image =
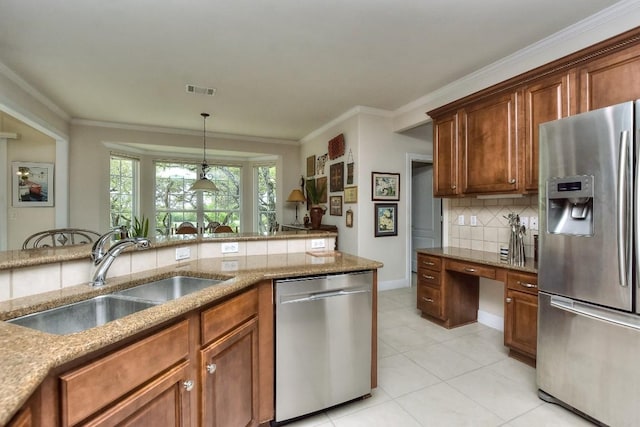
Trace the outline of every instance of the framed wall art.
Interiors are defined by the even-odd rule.
[[[394,173],[372,172],[372,200],[389,201],[399,201],[400,197],[400,173]]]
[[[353,227],[353,211],[350,209],[349,208],[346,212],[346,216],[345,221],[346,227]]]
[[[356,186],[351,186],[349,187],[345,187],[344,190],[344,203],[346,204],[357,203],[358,199],[358,187]]]
[[[320,203],[327,203],[327,178],[325,175],[324,177],[320,177],[316,179],[316,184],[317,188],[320,192],[321,196],[320,199]]]
[[[47,163],[12,162],[12,191],[13,195],[12,202],[13,207],[50,207],[54,206],[54,163]]]
[[[307,167],[306,176],[309,177],[313,177],[316,173],[316,157],[317,156],[314,155],[307,157]]]
[[[397,228],[397,203],[374,203],[375,215],[374,221],[375,229],[375,237],[393,236],[397,236],[398,233]]]
[[[342,216],[342,196],[330,196],[330,200],[329,204],[330,208],[330,215],[335,216]]]
[[[336,192],[343,191],[344,187],[344,162],[341,162],[330,165],[330,192]]]

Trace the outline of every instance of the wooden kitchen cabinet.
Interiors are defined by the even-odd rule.
[[[537,315],[538,311],[537,282],[537,275],[524,273],[508,272],[505,293],[504,342],[505,346],[509,347],[511,356],[535,366],[537,339]]]
[[[456,112],[436,119],[435,118],[433,127],[434,135],[434,196],[439,197],[453,196],[459,194],[460,190],[458,183],[459,158],[458,157],[458,113]]]
[[[465,194],[508,193],[519,191],[518,168],[519,151],[517,133],[517,112],[518,94],[514,92],[508,92],[489,97],[465,107],[460,111],[460,134],[459,141],[461,161],[460,172],[461,192]]]
[[[153,335],[60,376],[60,397],[62,426],[88,425],[95,426],[120,425],[189,425],[191,395],[194,387],[193,380],[188,377],[189,367],[189,326],[186,320],[175,325],[170,326]]]
[[[566,117],[575,112],[575,106],[570,105],[572,96],[576,92],[575,85],[575,72],[568,72],[553,75],[537,80],[527,85],[522,89],[524,102],[523,101],[524,129],[522,135],[524,139],[524,189],[529,192],[537,192],[539,183],[539,151],[538,147],[539,127],[541,123]]]
[[[636,44],[625,49],[613,52],[607,55],[584,64],[578,68],[580,95],[580,112],[590,111],[628,101],[640,99],[640,45]]]
[[[418,269],[417,276],[417,308],[422,311],[423,315],[434,317],[443,321],[445,320],[444,313],[444,306],[442,296],[442,289],[441,272],[442,260],[440,258],[418,253],[417,258]]]
[[[202,315],[203,342],[208,343],[201,351],[201,362],[200,371],[202,387],[201,401],[202,413],[201,426],[234,427],[255,426],[259,425],[259,405],[258,392],[259,388],[258,333],[258,290],[254,289],[218,306],[206,311]]]

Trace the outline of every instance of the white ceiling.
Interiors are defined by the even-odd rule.
[[[206,130],[214,132],[297,140],[357,105],[393,111],[478,69],[538,41],[617,2],[614,0],[211,0],[0,0],[0,61],[75,119],[201,130],[201,111],[212,113]],[[214,97],[197,96],[185,93],[186,83],[218,89]]]

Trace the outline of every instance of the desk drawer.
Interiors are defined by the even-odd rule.
[[[438,257],[421,254],[420,253],[417,255],[417,259],[418,269],[424,268],[435,271],[441,271],[442,263],[442,259]]]
[[[507,276],[507,288],[513,290],[525,292],[535,295],[537,295],[538,291],[538,286],[537,275],[524,273],[509,272]]]
[[[441,291],[424,285],[418,285],[417,292],[417,308],[424,313],[438,318],[443,319],[443,304]]]
[[[418,283],[423,285],[427,285],[435,288],[440,289],[441,285],[441,273],[437,272],[426,269],[419,269],[417,275]]]
[[[476,264],[463,262],[447,260],[446,265],[446,270],[454,271],[474,276],[483,277],[491,279],[496,279],[496,269],[494,268]]]

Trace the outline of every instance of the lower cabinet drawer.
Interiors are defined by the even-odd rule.
[[[419,285],[417,291],[417,308],[426,314],[442,319],[443,317],[443,311],[442,296],[440,290],[435,289],[424,285]]]
[[[201,313],[201,322],[203,343],[208,343],[218,338],[227,333],[242,323],[257,315],[258,311],[258,293],[256,288],[242,293],[242,294]]]
[[[440,279],[441,277],[439,272],[423,269],[419,269],[417,275],[417,279],[419,284],[427,285],[435,288],[440,289],[440,283],[441,283]]]
[[[507,288],[512,290],[526,292],[535,295],[538,293],[538,286],[537,275],[533,274],[522,273],[516,272],[509,272],[507,276]]]
[[[189,356],[189,336],[188,320],[167,328],[151,336],[77,369],[60,376],[61,388],[62,426],[74,425],[130,392]]]
[[[475,264],[447,260],[446,265],[447,270],[459,272],[464,274],[492,279],[496,279],[496,269],[491,267]]]

